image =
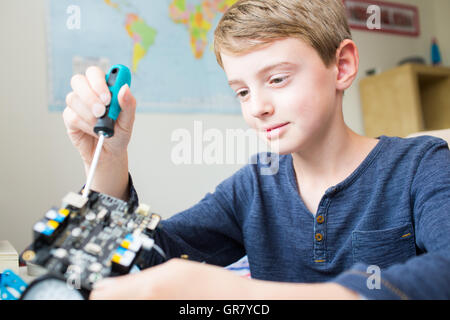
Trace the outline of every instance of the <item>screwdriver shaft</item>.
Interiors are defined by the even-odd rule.
[[[91,184],[92,184],[96,169],[101,152],[102,148],[105,138],[104,132],[102,131],[98,132],[99,138],[97,145],[92,162],[90,168],[86,184],[83,190],[82,197],[87,198],[90,192]]]

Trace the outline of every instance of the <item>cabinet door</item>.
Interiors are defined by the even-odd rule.
[[[403,137],[415,132],[422,131],[424,128],[423,117],[420,102],[419,86],[418,80],[410,66],[406,65],[386,72],[379,75],[369,77],[360,81],[360,91],[365,130],[366,135],[370,137],[377,137],[382,135]]]

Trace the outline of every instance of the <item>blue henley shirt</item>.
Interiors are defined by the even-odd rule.
[[[156,241],[171,258],[186,254],[191,259],[225,267],[247,254],[252,278],[264,280],[304,283],[335,282],[355,291],[369,299],[450,299],[450,151],[445,140],[427,136],[407,139],[381,136],[377,145],[353,173],[339,184],[328,189],[323,196],[315,216],[307,209],[299,194],[291,155],[272,156],[272,161],[278,161],[278,173],[273,175],[261,175],[263,167],[272,165],[260,160],[261,153],[253,164],[248,164],[217,186],[213,193],[208,193],[198,204],[163,221],[161,230],[156,234]],[[130,197],[138,198],[130,176]]]

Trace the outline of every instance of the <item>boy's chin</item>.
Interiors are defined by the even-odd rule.
[[[291,149],[287,150],[279,150],[281,151],[277,153],[281,156],[285,155],[289,155],[295,153],[295,150],[294,149]]]
[[[266,149],[272,153],[273,153],[281,155],[287,155],[295,153],[301,148],[302,143],[297,140],[299,139],[292,140],[292,137],[286,137],[286,136],[279,138],[271,140],[268,140],[265,136],[261,134],[259,137],[264,142],[268,149]]]
[[[288,143],[284,141],[275,141],[271,143],[271,147],[270,148],[271,152],[281,155],[288,155],[296,152],[296,150],[295,146],[291,145]]]

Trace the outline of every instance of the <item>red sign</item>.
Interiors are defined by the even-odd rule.
[[[354,29],[378,32],[384,32],[402,35],[413,36],[420,36],[419,15],[418,8],[414,6],[379,1],[363,0],[343,0],[346,7],[347,15],[350,27]]]

